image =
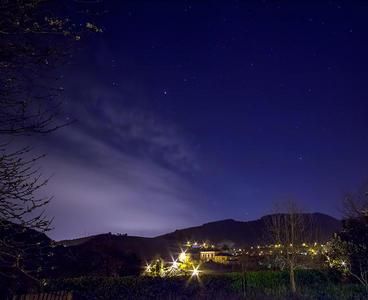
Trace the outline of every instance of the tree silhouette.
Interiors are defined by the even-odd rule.
[[[364,286],[368,295],[368,209],[368,187],[365,186],[356,193],[347,195],[344,200],[344,211],[345,219],[343,222],[343,228],[340,233],[335,235],[329,245],[327,258],[330,266],[338,269],[344,273],[354,278]]]
[[[51,219],[45,215],[45,208],[52,198],[39,196],[39,190],[47,184],[49,178],[44,178],[37,166],[40,160],[44,155],[33,156],[31,152],[31,146],[18,146],[21,136],[37,135],[42,136],[70,123],[62,114],[60,95],[63,89],[54,74],[55,69],[63,64],[71,58],[71,50],[76,42],[80,40],[82,35],[89,31],[96,32],[102,31],[90,22],[78,26],[63,14],[61,18],[57,16],[59,8],[57,2],[45,0],[13,0],[11,1],[0,1],[0,256],[1,270],[7,270],[11,272],[2,275],[13,277],[20,272],[30,277],[35,278],[28,270],[23,258],[27,256],[25,252],[31,242],[27,240],[27,245],[21,243],[17,237],[22,235],[27,229],[35,229],[43,232],[50,229]]]
[[[303,213],[302,209],[298,205],[296,201],[291,200],[283,203],[278,203],[275,207],[273,214],[269,216],[265,219],[267,231],[271,239],[275,245],[280,245],[281,247],[276,251],[278,254],[276,258],[281,259],[283,263],[289,271],[290,283],[291,290],[294,294],[297,290],[295,276],[295,270],[298,265],[298,260],[297,249],[308,237],[311,233],[311,229],[312,221],[308,215]]]

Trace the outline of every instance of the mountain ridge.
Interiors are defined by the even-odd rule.
[[[238,246],[248,246],[258,244],[263,244],[268,241],[266,235],[267,235],[266,220],[276,214],[269,214],[255,220],[247,221],[239,221],[232,219],[226,219],[212,222],[208,222],[201,225],[176,230],[172,232],[158,236],[156,237],[171,240],[181,241],[188,240],[204,241],[208,240],[212,242],[218,243],[226,241],[234,244]],[[341,229],[341,221],[329,215],[317,212],[315,213],[307,213],[301,214],[306,218],[310,218],[314,223],[313,239],[317,241],[324,242],[330,238],[333,233]]]

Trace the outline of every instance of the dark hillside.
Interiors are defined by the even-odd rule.
[[[265,216],[260,219],[252,221],[248,221],[244,222],[240,221],[236,221],[231,219],[208,223],[199,226],[178,230],[174,232],[160,236],[162,238],[173,241],[181,241],[190,240],[199,242],[208,240],[215,243],[226,242],[241,246],[247,246],[268,243],[266,223],[270,216]],[[310,219],[312,223],[310,237],[314,240],[320,242],[324,242],[330,238],[333,234],[335,232],[339,231],[341,227],[341,221],[327,215],[319,213],[315,213],[313,214],[305,214],[306,218]]]

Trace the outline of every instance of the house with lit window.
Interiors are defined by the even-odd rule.
[[[214,257],[216,256],[217,251],[209,250],[203,250],[201,251],[200,252],[200,261],[205,262],[214,261]]]
[[[225,252],[217,252],[212,261],[216,263],[227,264],[234,260],[232,259],[234,258],[232,254]]]
[[[219,250],[201,250],[199,254],[200,254],[199,257],[201,262],[213,262],[223,264],[227,264],[235,261],[235,257],[231,254],[227,252],[222,252]]]

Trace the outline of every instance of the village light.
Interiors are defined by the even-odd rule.
[[[194,277],[198,277],[200,272],[199,268],[199,264],[198,266],[193,268],[192,273],[192,275],[190,276]]]
[[[178,268],[178,264],[176,259],[175,261],[173,258],[172,267],[172,268],[177,269]]]
[[[184,262],[185,261],[187,256],[185,251],[182,251],[179,255],[178,260],[182,262]]]
[[[151,265],[147,264],[145,269],[147,273],[148,272],[151,272]]]
[[[310,251],[312,255],[317,255],[317,251],[315,249],[311,248]]]

